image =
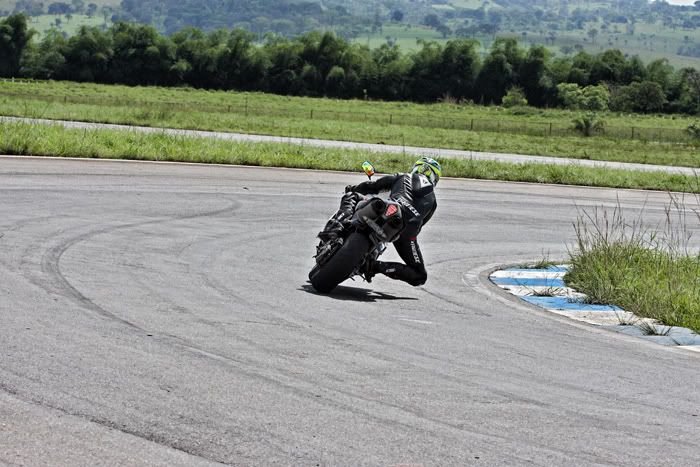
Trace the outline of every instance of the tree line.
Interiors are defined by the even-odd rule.
[[[554,57],[544,46],[521,47],[515,39],[497,39],[483,58],[477,41],[465,39],[452,40],[443,45],[435,42],[422,42],[418,50],[404,54],[396,45],[385,44],[375,49],[349,42],[329,32],[311,32],[291,39],[269,34],[262,42],[256,42],[254,34],[240,29],[206,32],[189,27],[166,37],[150,26],[120,22],[105,30],[84,26],[74,35],[67,38],[55,31],[50,31],[38,42],[34,41],[25,16],[19,13],[0,21],[0,76],[133,85],[191,86],[199,88],[272,92],[276,94],[432,102],[439,100],[468,101],[484,104],[501,104],[507,95],[522,95],[518,102],[540,107],[569,106],[568,102],[588,102],[574,96],[599,93],[602,86],[607,91],[598,107],[627,111],[700,113],[700,72],[694,68],[673,69],[665,59],[644,63],[637,57],[626,57],[618,50],[612,49],[596,55],[581,52],[571,57]]]

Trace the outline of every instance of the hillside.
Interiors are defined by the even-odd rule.
[[[189,26],[207,30],[239,27],[255,33],[260,39],[269,32],[289,37],[313,30],[333,30],[342,37],[375,47],[387,42],[399,44],[404,49],[417,49],[417,40],[433,40],[441,42],[457,38],[474,38],[482,44],[482,53],[488,50],[496,37],[513,37],[526,44],[544,44],[556,55],[570,55],[582,50],[595,54],[609,48],[618,48],[628,55],[637,55],[646,60],[668,58],[673,65],[700,67],[700,4],[683,6],[644,0],[473,0],[158,0],[65,0],[61,2],[30,0],[0,0],[0,16],[21,11],[37,18],[31,24],[40,32],[52,27],[69,34],[82,24],[106,26],[120,20],[150,24],[169,34]],[[690,0],[672,0],[680,4]]]

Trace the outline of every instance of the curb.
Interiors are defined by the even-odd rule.
[[[568,270],[568,265],[558,265],[540,269],[510,268],[497,270],[489,274],[489,280],[497,286],[524,301],[553,313],[578,321],[597,326],[662,345],[677,347],[700,353],[700,335],[687,328],[662,325],[650,318],[642,318],[613,305],[596,305],[586,303],[586,296],[567,286],[563,279]]]

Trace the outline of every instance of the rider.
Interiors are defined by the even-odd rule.
[[[437,206],[434,192],[434,188],[441,175],[441,166],[436,160],[423,156],[414,165],[410,173],[402,173],[385,176],[375,181],[367,181],[355,186],[347,186],[338,212],[330,219],[322,232],[318,235],[323,241],[338,236],[350,221],[356,205],[363,197],[359,195],[377,194],[386,191],[390,191],[390,198],[402,205],[402,213],[406,222],[406,227],[394,244],[399,255],[406,264],[376,261],[372,263],[365,275],[369,281],[378,272],[393,279],[402,280],[414,286],[423,285],[427,279],[427,274],[417,239],[422,227],[430,220]]]

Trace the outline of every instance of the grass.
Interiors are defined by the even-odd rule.
[[[698,144],[683,130],[692,123],[692,119],[678,116],[637,116],[605,114],[606,130],[615,134],[583,138],[571,129],[575,113],[557,110],[523,109],[446,104],[424,105],[400,102],[380,102],[286,97],[257,93],[241,93],[173,88],[152,88],[54,82],[24,83],[0,82],[0,114],[5,115],[142,125],[150,126],[334,139],[363,142],[576,158],[583,159],[699,167]]]
[[[190,162],[353,171],[357,171],[363,161],[370,159],[381,172],[388,173],[406,170],[414,161],[415,156],[368,152],[370,151],[319,148],[279,143],[236,143],[208,138],[193,138],[163,134],[147,134],[132,131],[67,129],[57,125],[38,125],[0,122],[0,154],[29,155]],[[450,176],[478,179],[642,189],[700,192],[700,187],[696,178],[664,173],[590,168],[570,165],[558,165],[531,163],[517,164],[465,159],[442,159],[443,173]]]
[[[69,20],[66,15],[54,15],[44,14],[46,15],[33,16],[29,18],[29,27],[35,30],[39,34],[38,38],[40,39],[42,35],[51,29],[55,29],[70,36],[75,35],[82,26],[101,26],[105,25],[105,19],[100,13],[92,17],[80,14],[72,14]],[[57,18],[59,21],[58,26],[56,22]]]
[[[629,222],[625,219],[619,206],[612,212],[606,210],[583,214],[576,225],[577,245],[571,256],[572,268],[565,278],[568,285],[585,294],[593,303],[614,304],[638,316],[659,321],[667,326],[682,326],[700,333],[700,255],[689,248],[691,235],[690,223],[700,219],[700,214],[697,209],[699,198],[694,199],[694,209],[673,197],[666,213],[666,223],[661,226],[645,226],[639,219]],[[664,335],[664,329],[647,322],[644,332],[656,335]]]

